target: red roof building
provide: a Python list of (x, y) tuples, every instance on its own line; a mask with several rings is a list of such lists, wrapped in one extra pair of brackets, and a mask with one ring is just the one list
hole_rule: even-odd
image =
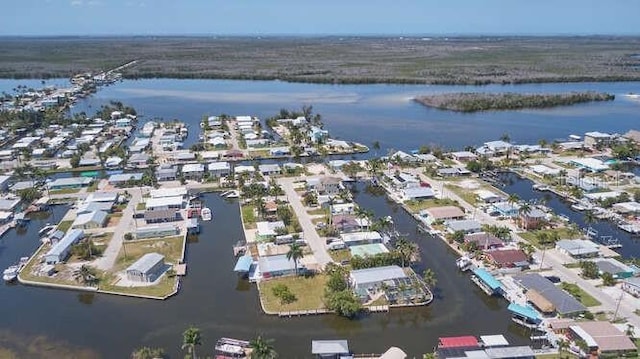
[(457, 337), (439, 337), (438, 348), (442, 349), (453, 348), (479, 348), (479, 344), (477, 339), (473, 336), (461, 336)]
[(496, 266), (501, 268), (525, 267), (529, 265), (529, 259), (525, 252), (521, 250), (517, 249), (510, 249), (506, 250), (494, 250), (485, 252), (491, 262)]

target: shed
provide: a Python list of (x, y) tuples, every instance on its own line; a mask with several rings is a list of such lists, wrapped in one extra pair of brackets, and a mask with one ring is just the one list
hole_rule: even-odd
[(159, 278), (165, 270), (164, 256), (158, 253), (146, 253), (139, 259), (126, 269), (127, 280), (139, 282), (152, 282)]

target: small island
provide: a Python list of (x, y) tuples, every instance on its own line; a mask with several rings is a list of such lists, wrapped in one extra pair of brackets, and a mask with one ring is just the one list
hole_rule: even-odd
[(459, 112), (495, 111), (496, 110), (513, 110), (531, 108), (546, 108), (598, 101), (610, 101), (615, 99), (615, 96), (611, 94), (591, 91), (585, 92), (573, 92), (567, 93), (545, 94), (495, 93), (451, 93), (417, 97), (415, 101), (429, 107)]

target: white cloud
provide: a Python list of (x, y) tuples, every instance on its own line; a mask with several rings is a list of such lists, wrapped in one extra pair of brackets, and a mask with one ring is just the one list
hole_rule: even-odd
[(101, 5), (104, 3), (102, 1), (98, 0), (87, 0), (89, 1), (81, 0), (71, 0), (70, 3), (71, 6), (96, 6)]

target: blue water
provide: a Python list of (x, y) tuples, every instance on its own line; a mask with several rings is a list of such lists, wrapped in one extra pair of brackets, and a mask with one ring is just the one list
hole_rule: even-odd
[[(176, 118), (188, 123), (192, 129), (186, 142), (187, 147), (198, 140), (198, 124), (203, 116), (225, 113), (232, 115), (253, 115), (264, 119), (277, 113), (281, 108), (298, 109), (305, 105), (312, 105), (316, 113), (322, 114), (326, 125), (333, 137), (360, 142), (368, 145), (379, 140), (384, 151), (391, 149), (411, 150), (425, 144), (439, 145), (447, 149), (460, 149), (470, 145), (476, 146), (507, 133), (515, 143), (536, 143), (543, 138), (549, 141), (589, 131), (617, 132), (622, 134), (640, 123), (640, 102), (621, 95), (640, 92), (640, 82), (544, 84), (468, 86), (406, 85), (340, 85), (291, 83), (272, 81), (196, 80), (152, 79), (147, 80), (127, 80), (102, 89), (95, 95), (79, 103), (73, 110), (91, 113), (110, 100), (118, 100), (135, 107), (146, 120), (158, 117), (168, 120)], [(488, 112), (466, 114), (427, 108), (410, 100), (414, 97), (426, 94), (463, 91), (470, 92), (515, 92), (536, 93), (582, 91), (588, 90), (607, 92), (616, 95), (616, 101), (576, 105), (552, 109)]]

